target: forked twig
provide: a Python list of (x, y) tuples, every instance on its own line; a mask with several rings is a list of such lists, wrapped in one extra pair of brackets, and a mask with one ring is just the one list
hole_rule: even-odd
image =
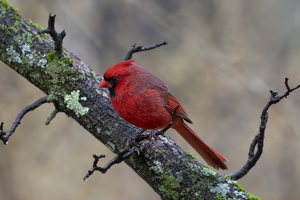
[(54, 41), (55, 45), (55, 53), (60, 56), (62, 55), (63, 48), (62, 43), (63, 45), (63, 40), (66, 35), (66, 33), (64, 29), (61, 33), (57, 33), (54, 26), (55, 24), (55, 20), (56, 14), (54, 14), (50, 13), (49, 15), (48, 24), (48, 28), (43, 30), (39, 31), (39, 33), (46, 33), (50, 34), (50, 35)]
[(165, 40), (164, 42), (161, 42), (151, 46), (137, 46), (136, 48), (136, 44), (133, 44), (131, 47), (124, 60), (127, 61), (125, 60), (130, 60), (132, 57), (133, 53), (134, 53), (150, 50), (154, 49), (163, 45), (167, 45), (168, 44)]
[[(263, 151), (265, 132), (266, 126), (268, 119), (268, 110), (272, 105), (277, 103), (281, 101), (284, 97), (285, 98), (292, 92), (300, 87), (300, 84), (295, 87), (291, 89), (288, 83), (288, 78), (286, 77), (284, 82), (287, 90), (283, 95), (278, 96), (278, 92), (276, 92), (272, 90), (270, 90), (271, 95), (270, 99), (267, 104), (264, 108), (261, 115), (261, 121), (259, 129), (259, 131), (255, 136), (250, 146), (248, 160), (246, 164), (238, 171), (230, 175), (232, 180), (237, 180), (241, 178), (247, 174), (255, 165), (259, 159)], [(255, 153), (255, 148), (257, 145), (257, 150)]]

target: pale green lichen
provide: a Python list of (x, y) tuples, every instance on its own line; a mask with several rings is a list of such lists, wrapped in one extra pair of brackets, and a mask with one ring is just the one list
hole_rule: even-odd
[[(23, 50), (24, 52), (23, 54), (27, 53), (26, 56), (29, 59), (28, 62), (31, 66), (36, 66), (44, 68), (45, 66), (48, 62), (46, 58), (46, 54), (42, 55), (39, 53), (36, 54), (35, 52), (31, 52), (30, 50), (30, 46), (28, 44), (24, 44), (22, 52)], [(24, 46), (26, 46), (26, 48), (24, 51)], [(29, 50), (28, 48), (29, 46)]]
[[(10, 62), (22, 63), (22, 59), (26, 58), (27, 56), (26, 62), (28, 62), (32, 67), (33, 65), (36, 66), (43, 67), (47, 64), (47, 60), (45, 59), (46, 55), (41, 55), (41, 53), (36, 54), (35, 51), (32, 51), (31, 53), (31, 46), (27, 43), (24, 42), (27, 41), (19, 37), (15, 37), (15, 39), (21, 49), (22, 53), (22, 56), (20, 56), (20, 54), (14, 50), (13, 46), (10, 46), (10, 47), (6, 49), (7, 53), (9, 56), (7, 57), (7, 61)], [(30, 37), (30, 35), (24, 33), (23, 36), (26, 39)]]
[[(44, 67), (47, 63), (47, 59), (39, 59), (38, 64), (37, 62), (37, 66), (42, 67)], [(46, 57), (46, 55), (45, 55), (41, 57)]]
[(13, 48), (13, 46), (10, 46), (10, 47), (6, 49), (8, 55), (10, 55), (7, 59), (8, 62), (14, 62), (21, 63), (22, 61), (20, 57), (19, 53), (16, 52)]
[(236, 197), (241, 196), (243, 198), (247, 198), (248, 196), (244, 193), (246, 192), (240, 191), (234, 191), (235, 198)]
[(27, 52), (31, 52), (30, 45), (26, 44), (24, 46), (23, 44), (22, 53), (25, 54)]
[(204, 167), (201, 171), (203, 175), (208, 176), (213, 176), (217, 175), (217, 171), (216, 173), (214, 170)]
[(79, 117), (88, 113), (89, 109), (88, 107), (84, 107), (78, 102), (79, 98), (79, 90), (75, 91), (72, 91), (70, 95), (66, 94), (64, 97), (64, 101), (67, 105), (67, 109), (68, 108), (74, 111), (77, 116), (78, 117)]
[(154, 164), (156, 164), (152, 166), (149, 168), (155, 172), (156, 173), (160, 173), (158, 174), (163, 173), (163, 170), (162, 163), (158, 161), (154, 161)]
[(225, 183), (218, 183), (217, 186), (214, 187), (210, 189), (211, 192), (216, 193), (219, 195), (220, 195), (225, 198), (226, 196), (230, 191), (230, 189), (229, 184)]
[[(211, 188), (210, 191), (217, 194), (217, 196), (220, 196), (224, 198), (231, 192), (230, 187), (231, 184), (234, 184), (235, 186), (239, 191), (234, 191), (233, 194), (233, 200), (235, 199), (239, 199), (240, 197), (244, 199), (256, 200), (260, 199), (258, 197), (254, 196), (249, 193), (246, 194), (246, 193), (242, 186), (238, 185), (236, 181), (229, 179), (226, 176), (225, 179), (226, 183), (219, 183), (214, 187)], [(259, 199), (254, 199), (257, 198)]]

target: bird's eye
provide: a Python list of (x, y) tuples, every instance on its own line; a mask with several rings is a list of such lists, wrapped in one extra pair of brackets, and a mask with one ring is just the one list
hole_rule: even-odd
[(119, 79), (116, 77), (112, 77), (111, 80), (115, 82)]

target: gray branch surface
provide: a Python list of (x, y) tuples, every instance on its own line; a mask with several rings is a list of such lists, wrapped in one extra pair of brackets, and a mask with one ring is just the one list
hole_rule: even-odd
[[(71, 52), (64, 49), (64, 57), (61, 58), (55, 54), (53, 39), (47, 34), (40, 34), (37, 32), (43, 28), (35, 24), (19, 15), (17, 11), (2, 0), (0, 4), (0, 57), (3, 62), (45, 93), (49, 96), (48, 101), (53, 103), (58, 112), (63, 112), (74, 119), (96, 138), (104, 144), (112, 151), (116, 153), (125, 146), (128, 139), (133, 137), (139, 132), (138, 128), (122, 120), (114, 111), (110, 102), (108, 91), (104, 89), (98, 89), (98, 85), (101, 80), (100, 76), (94, 73), (92, 69), (85, 64), (75, 55)], [(207, 200), (227, 198), (228, 199), (248, 199), (248, 195), (241, 189), (238, 189), (236, 182), (224, 175), (219, 175), (205, 166), (202, 165), (189, 154), (183, 150), (171, 139), (168, 136), (164, 137), (160, 136), (156, 141), (145, 140), (142, 144), (140, 151), (140, 156), (135, 155), (124, 161), (138, 174), (160, 195), (162, 199), (203, 199)], [(105, 176), (100, 173), (96, 176)]]

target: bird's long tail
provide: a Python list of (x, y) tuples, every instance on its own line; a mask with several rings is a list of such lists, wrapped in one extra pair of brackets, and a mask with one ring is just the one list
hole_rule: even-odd
[(198, 152), (207, 163), (209, 165), (216, 169), (228, 169), (228, 168), (224, 162), (228, 161), (225, 157), (215, 151), (201, 140), (199, 136), (182, 121), (182, 118), (180, 123), (174, 123), (174, 126), (171, 126)]

